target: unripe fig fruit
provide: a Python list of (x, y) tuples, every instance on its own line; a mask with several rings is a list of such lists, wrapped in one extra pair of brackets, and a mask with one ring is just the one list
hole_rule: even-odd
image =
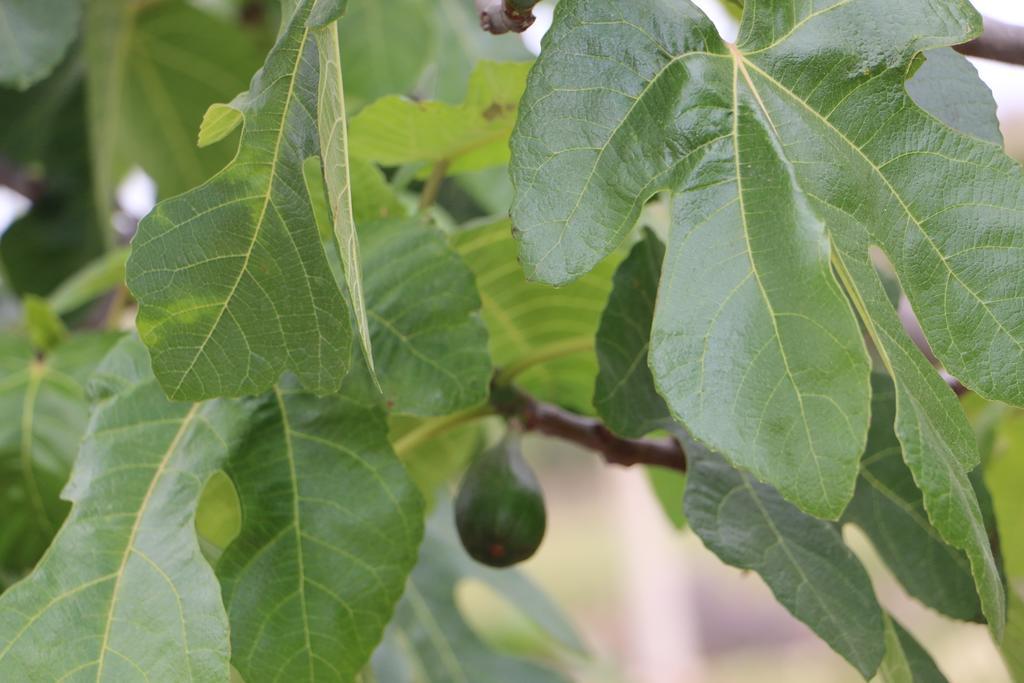
[(546, 526), (546, 515), (542, 491), (535, 475), (522, 456), (519, 434), (510, 432), (500, 443), (477, 456), (463, 477), (455, 503), (455, 521), (463, 545), (472, 558), (484, 564), (495, 567), (511, 566), (532, 556), (542, 542)]

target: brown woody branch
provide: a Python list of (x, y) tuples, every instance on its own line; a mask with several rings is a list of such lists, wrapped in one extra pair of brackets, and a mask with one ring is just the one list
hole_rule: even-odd
[(602, 454), (608, 463), (626, 466), (639, 464), (657, 466), (684, 472), (687, 466), (685, 453), (677, 440), (671, 437), (640, 439), (626, 439), (613, 434), (601, 421), (576, 414), (549, 403), (542, 402), (516, 388), (494, 386), (492, 390), (492, 403), (497, 412), (507, 418), (517, 420), (525, 431), (534, 431), (575, 443)]
[(967, 43), (957, 46), (956, 50), (965, 55), (979, 57), (1013, 64), (1024, 65), (1024, 27), (1016, 26), (988, 18), (984, 19), (984, 31), (981, 36)]

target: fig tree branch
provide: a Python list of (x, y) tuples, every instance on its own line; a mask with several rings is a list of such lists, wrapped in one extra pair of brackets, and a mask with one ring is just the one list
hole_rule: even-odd
[(984, 31), (981, 36), (967, 43), (955, 47), (958, 52), (965, 55), (974, 56), (1012, 64), (1024, 65), (1024, 27), (1009, 24), (985, 17), (984, 22)]
[(491, 403), (497, 413), (509, 419), (516, 420), (525, 431), (533, 431), (574, 443), (600, 453), (608, 463), (626, 466), (641, 464), (661, 467), (685, 472), (687, 464), (685, 453), (677, 440), (672, 437), (637, 439), (627, 439), (615, 435), (599, 420), (579, 415), (552, 404), (542, 402), (515, 387), (507, 386), (494, 386), (492, 390)]
[(522, 33), (534, 23), (535, 17), (531, 10), (540, 0), (476, 0), (476, 7), (480, 14), (481, 26), (485, 31), (497, 35), (513, 32)]

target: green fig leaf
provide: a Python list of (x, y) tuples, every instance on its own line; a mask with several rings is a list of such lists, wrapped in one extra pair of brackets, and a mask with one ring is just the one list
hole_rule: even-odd
[(247, 681), (300, 680), (349, 681), (364, 666), (382, 634), (416, 559), (423, 526), (421, 498), (388, 445), (385, 411), (340, 396), (321, 398), (299, 392), (293, 380), (288, 379), (270, 395), (253, 402), (253, 421), (248, 435), (228, 460), (226, 471), (237, 489), (243, 523), (239, 534), (216, 564), (231, 625), (232, 663)]
[(650, 362), (656, 385), (676, 418), (699, 440), (774, 488), (806, 512), (836, 520), (852, 497), (868, 430), (870, 365), (856, 317), (861, 318), (897, 387), (897, 434), (932, 523), (947, 543), (966, 551), (986, 616), (997, 637), (1006, 618), (1003, 591), (968, 472), (979, 463), (972, 435), (955, 398), (904, 332), (879, 280), (871, 254), (877, 248), (889, 258), (936, 354), (951, 373), (986, 397), (1024, 403), (1024, 329), (1018, 321), (1024, 293), (1017, 275), (1024, 267), (1019, 215), (1024, 196), (1021, 168), (996, 143), (954, 130), (911, 100), (904, 83), (921, 64), (920, 52), (966, 41), (981, 31), (980, 16), (965, 0), (914, 0), (896, 5), (880, 0), (846, 0), (823, 5), (748, 0), (737, 45), (725, 44), (707, 18), (689, 2), (667, 4), (651, 0), (570, 0), (560, 3), (541, 57), (530, 76), (512, 146), (512, 173), (517, 195), (512, 212), (527, 276), (557, 285), (576, 279), (616, 248), (635, 223), (642, 205), (659, 190), (672, 192), (673, 217), (651, 338)]
[(238, 405), (222, 401), (200, 404), (170, 403), (151, 374), (145, 348), (134, 337), (121, 342), (102, 363), (90, 388), (98, 400), (65, 493), (73, 508), (47, 552), (30, 575), (0, 596), (0, 680), (57, 680), (83, 676), (95, 681), (152, 680), (226, 680), (230, 672), (228, 623), (216, 578), (200, 552), (194, 525), (195, 508), (204, 482), (223, 462), (249, 416)]
[(236, 159), (206, 183), (182, 195), (162, 201), (140, 224), (127, 267), (127, 283), (140, 304), (137, 326), (152, 355), (154, 372), (169, 396), (178, 400), (254, 394), (268, 389), (287, 368), (294, 371), (307, 389), (320, 395), (337, 391), (349, 366), (352, 334), (345, 303), (320, 242), (302, 172), (303, 161), (320, 152), (315, 116), (318, 73), (316, 47), (306, 21), (313, 0), (302, 0), (283, 21), (282, 32), (247, 92), (234, 101), (246, 118)]

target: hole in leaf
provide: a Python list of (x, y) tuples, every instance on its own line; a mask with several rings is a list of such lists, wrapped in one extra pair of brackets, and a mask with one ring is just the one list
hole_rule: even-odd
[(211, 476), (203, 489), (197, 508), (195, 524), (202, 552), (212, 566), (222, 553), (239, 534), (241, 527), (241, 513), (238, 495), (232, 480), (221, 470)]

